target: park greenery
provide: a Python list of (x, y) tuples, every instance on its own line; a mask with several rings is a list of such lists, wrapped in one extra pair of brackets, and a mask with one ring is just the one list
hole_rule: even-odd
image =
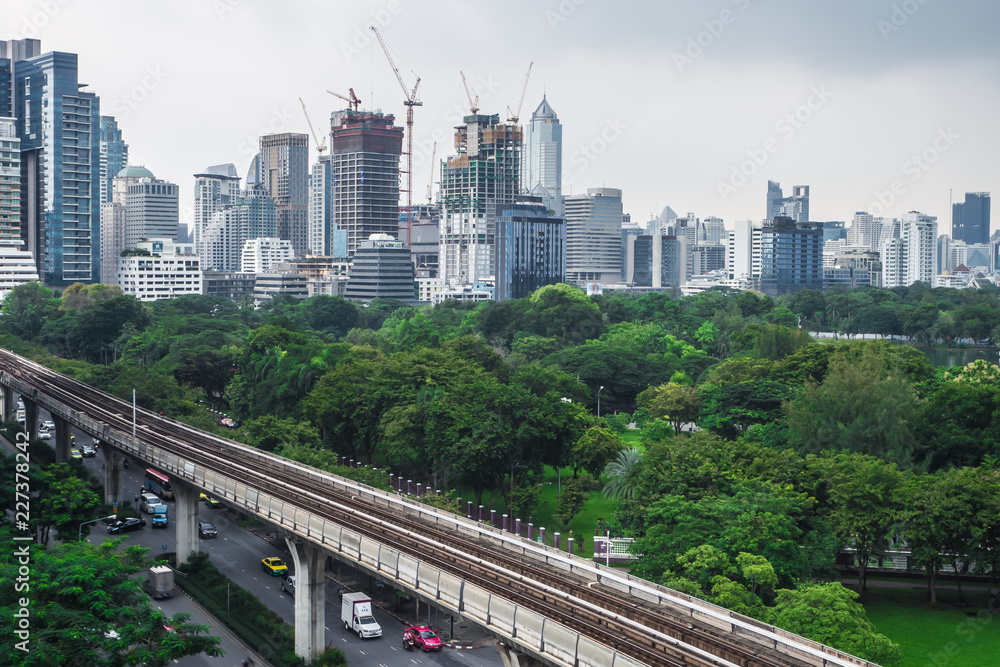
[[(874, 630), (863, 608), (869, 562), (902, 543), (927, 579), (930, 605), (937, 604), (937, 581), (942, 572), (994, 573), (999, 546), (995, 520), (1000, 508), (1000, 368), (985, 361), (945, 370), (931, 366), (925, 354), (906, 343), (958, 345), (960, 339), (1000, 343), (1000, 291), (931, 288), (918, 283), (908, 288), (805, 291), (775, 299), (753, 292), (718, 289), (678, 299), (663, 293), (612, 293), (591, 297), (569, 285), (550, 285), (523, 299), (473, 304), (453, 301), (419, 308), (380, 298), (363, 307), (337, 297), (275, 298), (259, 309), (209, 296), (191, 296), (144, 305), (110, 287), (74, 285), (59, 295), (35, 283), (17, 287), (2, 305), (2, 345), (119, 397), (131, 399), (133, 387), (142, 406), (272, 452), (388, 489), (390, 470), (449, 492), (431, 502), (458, 511), (458, 499), (490, 503), (518, 518), (536, 516), (547, 470), (565, 471), (553, 517), (566, 528), (601, 488), (616, 508), (598, 526), (637, 540), (632, 573), (887, 665), (899, 664), (899, 647)], [(837, 583), (836, 557), (854, 552), (861, 580), (855, 592)], [(811, 333), (836, 332), (839, 340), (821, 342)], [(219, 423), (219, 411), (237, 420), (237, 429)], [(368, 469), (342, 466), (344, 458), (372, 464)], [(879, 334), (881, 340), (854, 340), (858, 333)]]

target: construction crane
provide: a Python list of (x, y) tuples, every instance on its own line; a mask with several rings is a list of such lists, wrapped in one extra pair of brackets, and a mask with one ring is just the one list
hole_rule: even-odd
[(435, 166), (436, 148), (437, 142), (433, 142), (432, 154), (430, 162), (431, 167), (430, 171), (431, 173), (427, 189), (427, 200), (429, 206), (432, 202), (432, 191), (434, 179), (436, 164)]
[(478, 105), (479, 101), (478, 93), (473, 101), (473, 99), (470, 93), (465, 76), (464, 77), (464, 72), (460, 71), (460, 73), (465, 90), (468, 100), (471, 114), (475, 115), (479, 109)]
[(328, 93), (343, 100), (347, 101), (350, 106), (353, 107), (354, 112), (357, 112), (361, 101), (355, 94), (353, 88), (349, 88), (349, 97), (330, 90), (325, 91)]
[(520, 111), (522, 107), (528, 83), (533, 65), (531, 61), (520, 90), (520, 95), (516, 109), (512, 112), (510, 107), (508, 105), (508, 121), (515, 125), (518, 125)]
[(369, 27), (375, 35), (406, 97), (404, 104), (406, 108), (407, 167), (406, 171), (407, 177), (407, 214), (403, 222), (400, 226), (400, 237), (405, 236), (405, 243), (410, 244), (410, 223), (412, 219), (412, 183), (413, 129), (414, 107), (423, 105), (416, 97), (421, 78), (411, 71), (417, 78), (411, 90), (407, 88), (387, 46), (375, 25)]
[(299, 100), (309, 128), (313, 136), (316, 146), (317, 151), (321, 157), (323, 153), (327, 148), (325, 136), (321, 142), (318, 136), (309, 117), (305, 104), (300, 96)]

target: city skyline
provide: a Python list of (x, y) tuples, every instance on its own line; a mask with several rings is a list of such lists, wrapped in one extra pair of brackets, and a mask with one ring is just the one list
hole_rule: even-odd
[[(288, 6), (278, 15), (257, 11), (249, 0), (177, 3), (168, 17), (152, 8), (111, 1), (98, 13), (86, 5), (13, 1), (6, 36), (41, 38), (43, 49), (79, 53), (80, 77), (101, 99), (101, 114), (116, 116), (134, 164), (143, 164), (181, 187), (181, 222), (193, 220), (193, 173), (205, 165), (232, 162), (245, 174), (262, 134), (310, 131), (296, 99), (302, 97), (320, 134), (325, 134), (330, 113), (345, 105), (324, 91), (358, 91), (363, 107), (403, 116), (403, 93), (367, 25), (378, 25), (407, 84), (422, 76), (414, 132), (414, 199), (419, 202), (429, 181), (431, 144), (438, 142), (437, 159), (449, 156), (453, 127), (469, 109), (458, 70), (464, 71), (484, 113), (502, 114), (515, 105), (529, 61), (535, 64), (519, 114), (523, 125), (545, 94), (558, 112), (564, 128), (563, 194), (581, 194), (593, 186), (622, 188), (625, 210), (640, 224), (666, 207), (724, 218), (729, 227), (738, 219), (760, 219), (760, 195), (769, 180), (810, 185), (813, 220), (849, 220), (859, 209), (896, 217), (915, 209), (949, 220), (949, 194), (996, 190), (988, 165), (1000, 142), (988, 116), (1000, 96), (994, 73), (1000, 45), (989, 39), (1000, 9), (980, 2), (932, 3), (853, 0), (829, 7), (731, 0), (711, 4), (679, 2), (608, 8), (595, 1), (519, 2), (502, 14), (452, 1), (424, 8), (405, 0), (363, 3), (347, 7)], [(206, 63), (240, 59), (242, 53), (282, 33), (295, 36), (292, 47), (249, 68), (231, 67), (224, 78), (205, 76)], [(107, 32), (106, 16), (118, 18), (114, 50), (92, 36)], [(457, 50), (464, 26), (473, 24), (484, 33)], [(178, 34), (198, 49), (176, 49)], [(157, 32), (139, 28), (156, 22)]]

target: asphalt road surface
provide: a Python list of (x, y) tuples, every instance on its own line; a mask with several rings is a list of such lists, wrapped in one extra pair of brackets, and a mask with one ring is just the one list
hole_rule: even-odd
[[(418, 665), (440, 665), (448, 667), (499, 667), (502, 663), (493, 646), (470, 650), (446, 648), (437, 653), (408, 652), (403, 649), (401, 640), (405, 624), (378, 608), (373, 613), (384, 631), (381, 638), (364, 640), (344, 628), (341, 622), (337, 583), (327, 582), (326, 642), (344, 651), (349, 665), (359, 667), (396, 667)], [(290, 624), (294, 624), (294, 605), (292, 596), (280, 589), (280, 578), (265, 574), (260, 567), (261, 558), (278, 556), (292, 567), (288, 554), (223, 516), (221, 509), (211, 509), (199, 502), (199, 520), (211, 521), (218, 530), (218, 538), (200, 540), (200, 550), (206, 552), (219, 570), (236, 584), (252, 593)], [(238, 665), (246, 655), (237, 639), (223, 625), (212, 622), (183, 595), (152, 603), (170, 614), (182, 611), (192, 614), (192, 621), (211, 626), (210, 633), (222, 637), (225, 658), (211, 658), (203, 655), (184, 658), (174, 663), (186, 667)], [(174, 517), (175, 503), (169, 500), (170, 516), (168, 528), (153, 530), (147, 514), (147, 526), (141, 530), (125, 534), (127, 541), (151, 549), (151, 555), (176, 550)], [(128, 469), (124, 470), (124, 490), (126, 498), (131, 501), (142, 486), (144, 468), (132, 460)], [(84, 465), (99, 477), (103, 476), (104, 451), (99, 451), (96, 457), (83, 459)], [(108, 537), (103, 525), (91, 525), (88, 540), (95, 544)], [(74, 429), (77, 446), (91, 440), (90, 436)], [(432, 611), (431, 621), (447, 624), (447, 616)], [(476, 643), (475, 631), (470, 629), (464, 635), (468, 644)], [(49, 419), (49, 414), (39, 409), (39, 420)], [(407, 614), (412, 616), (414, 610), (409, 606)]]

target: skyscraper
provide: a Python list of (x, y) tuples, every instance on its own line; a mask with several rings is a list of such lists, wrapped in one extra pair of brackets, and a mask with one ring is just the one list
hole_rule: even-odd
[(246, 241), (252, 239), (277, 236), (277, 214), (275, 202), (263, 187), (251, 181), (234, 206), (225, 206), (215, 212), (206, 228), (203, 243), (203, 269), (216, 271), (238, 271), (240, 267), (241, 251)]
[(565, 279), (565, 221), (561, 218), (551, 215), (549, 206), (542, 197), (525, 196), (517, 198), (512, 204), (499, 204), (497, 214), (497, 259), (495, 299), (500, 300), (526, 297), (542, 286), (560, 283)]
[(762, 225), (760, 243), (761, 253), (760, 290), (769, 296), (775, 297), (804, 289), (823, 290), (823, 225), (816, 223), (799, 223), (788, 217), (779, 217), (772, 220), (765, 220)]
[(787, 217), (797, 222), (808, 222), (810, 213), (809, 208), (810, 186), (794, 186), (792, 195), (788, 197), (783, 197), (783, 192), (778, 182), (768, 181), (767, 200), (767, 219), (774, 219), (780, 217)]
[(442, 213), (440, 224), (439, 276), (449, 285), (467, 285), (489, 287), (494, 283), (496, 268), (496, 214), (498, 205), (511, 204), (519, 191), (522, 132), (521, 127), (501, 123), (498, 115), (473, 114), (463, 117), (463, 124), (456, 127), (455, 140), (458, 155), (449, 157), (442, 165), (441, 191)]
[(155, 238), (176, 240), (179, 220), (178, 189), (177, 185), (154, 177), (142, 177), (128, 185), (125, 202), (126, 214), (126, 227), (125, 240), (126, 248), (133, 248), (140, 242)]
[(990, 192), (978, 192), (974, 193), (966, 193), (964, 203), (953, 203), (952, 238), (956, 241), (963, 241), (968, 244), (984, 244), (989, 243), (990, 235)]
[(21, 231), (21, 189), (20, 185), (21, 173), (21, 164), (20, 141), (16, 135), (15, 119), (0, 117), (0, 245), (9, 247), (20, 248), (22, 244)]
[(613, 283), (620, 279), (621, 274), (622, 190), (613, 188), (589, 188), (586, 194), (565, 197), (566, 235), (566, 264), (567, 282), (580, 285), (593, 282)]
[(933, 287), (937, 269), (937, 223), (935, 217), (916, 212), (910, 212), (902, 216), (899, 236), (886, 236), (882, 242), (880, 251), (883, 271), (883, 287), (888, 289), (893, 287), (908, 286), (919, 280)]
[(112, 116), (100, 116), (100, 176), (101, 182), (100, 205), (106, 204), (111, 201), (111, 195), (112, 181), (120, 171), (128, 165), (128, 144), (124, 142), (121, 131), (118, 127), (116, 119)]
[[(335, 111), (331, 116), (332, 201), (332, 224), (346, 233), (346, 256), (353, 256), (362, 241), (367, 241), (372, 234), (399, 235), (399, 161), (402, 150), (403, 128), (394, 126), (394, 115), (374, 112)], [(336, 244), (335, 235), (330, 242)]]
[(129, 187), (143, 179), (154, 179), (154, 174), (143, 166), (126, 166), (116, 173), (112, 181), (108, 202), (102, 204), (100, 212), (101, 228), (100, 234), (101, 244), (101, 282), (111, 285), (117, 285), (118, 260), (121, 252), (127, 248), (134, 248), (137, 239), (131, 238), (131, 245), (127, 244), (128, 217), (127, 202)]
[(314, 255), (327, 256), (331, 255), (332, 249), (332, 198), (333, 176), (332, 158), (328, 155), (320, 155), (317, 162), (313, 165), (309, 180), (309, 203), (308, 214), (309, 252)]
[[(11, 56), (13, 73), (13, 113), (17, 119), (17, 132), (21, 141), (22, 175), (21, 226), (28, 250), (33, 254), (44, 282), (51, 285), (65, 285), (75, 282), (92, 282), (99, 279), (100, 245), (100, 102), (95, 94), (81, 90), (76, 54), (60, 52), (41, 53), (39, 40), (17, 40), (7, 42), (0, 56)], [(0, 91), (0, 96), (9, 97), (6, 91)]]
[(284, 133), (261, 136), (258, 168), (260, 181), (275, 202), (278, 224), (278, 238), (289, 240), (297, 257), (304, 257), (308, 252), (308, 185), (309, 171), (308, 134)]
[(212, 266), (203, 253), (203, 244), (208, 225), (215, 214), (225, 207), (235, 205), (240, 196), (240, 180), (234, 163), (209, 166), (203, 173), (195, 174), (194, 197), (194, 219), (193, 223), (194, 241), (197, 251), (202, 257), (202, 266)]
[(522, 190), (530, 195), (542, 197), (543, 203), (559, 217), (563, 216), (563, 208), (561, 184), (562, 180), (562, 127), (555, 113), (543, 95), (543, 100), (532, 115), (530, 122), (525, 129), (522, 163), (521, 186)]

